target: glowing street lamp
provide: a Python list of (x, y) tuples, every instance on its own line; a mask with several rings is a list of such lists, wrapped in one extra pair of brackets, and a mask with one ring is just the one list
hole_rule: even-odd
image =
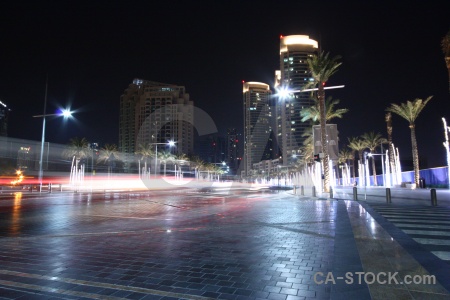
[(42, 131), (41, 146), (39, 165), (39, 183), (40, 187), (39, 189), (40, 193), (42, 191), (43, 169), (43, 155), (45, 140), (46, 117), (53, 116), (63, 116), (65, 120), (66, 119), (70, 117), (71, 117), (72, 113), (70, 110), (66, 109), (62, 109), (59, 113), (53, 114), (46, 114), (47, 91), (47, 87), (46, 90), (45, 95), (44, 110), (44, 114), (40, 115), (36, 115), (32, 117), (42, 117), (43, 119)]

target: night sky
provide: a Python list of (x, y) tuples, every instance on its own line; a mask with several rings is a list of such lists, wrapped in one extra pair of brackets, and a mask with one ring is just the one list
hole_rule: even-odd
[[(449, 78), (440, 44), (443, 37), (450, 28), (450, 1), (286, 1), (155, 1), (12, 1), (0, 4), (0, 100), (11, 108), (8, 136), (16, 138), (41, 140), (42, 120), (31, 116), (43, 113), (46, 79), (48, 74), (48, 113), (54, 113), (57, 107), (70, 107), (77, 110), (75, 121), (63, 122), (62, 118), (48, 118), (46, 142), (65, 143), (76, 136), (100, 143), (118, 143), (119, 98), (126, 87), (136, 78), (185, 86), (196, 106), (210, 114), (223, 135), (228, 127), (236, 127), (242, 133), (242, 81), (260, 81), (273, 85), (274, 71), (279, 69), (279, 35), (305, 34), (318, 41), (324, 51), (342, 56), (342, 66), (327, 85), (345, 85), (345, 89), (330, 91), (326, 94), (341, 100), (340, 108), (350, 108), (344, 119), (337, 121), (342, 147), (346, 144), (347, 138), (371, 131), (381, 132), (386, 137), (385, 109), (389, 104), (434, 96), (416, 121), (419, 153), (429, 168), (445, 165), (444, 133), (441, 118), (445, 117), (450, 122)], [(402, 158), (411, 156), (410, 135), (407, 122), (394, 115), (394, 143), (400, 150)]]

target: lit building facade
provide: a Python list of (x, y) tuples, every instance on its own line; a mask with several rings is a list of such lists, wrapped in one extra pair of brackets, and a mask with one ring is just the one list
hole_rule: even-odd
[(140, 144), (161, 143), (166, 143), (171, 140), (175, 141), (176, 147), (170, 150), (173, 154), (179, 154), (183, 153), (188, 155), (193, 153), (194, 121), (194, 107), (184, 86), (180, 86), (138, 79), (134, 79), (122, 95), (120, 99), (119, 144), (119, 150), (126, 155), (133, 155), (137, 151)]
[(199, 158), (205, 162), (212, 163), (220, 163), (225, 161), (226, 143), (225, 138), (215, 133), (215, 134), (206, 135), (198, 137), (195, 144), (195, 153)]
[(0, 136), (7, 136), (8, 122), (8, 118), (10, 110), (7, 106), (7, 105), (0, 101)]
[(270, 100), (272, 93), (268, 84), (257, 82), (243, 82), (243, 97), (244, 119), (244, 159), (243, 173), (245, 177), (251, 175), (252, 167), (254, 163), (258, 163), (266, 157), (265, 153), (268, 148), (271, 152), (273, 149), (267, 147), (268, 142), (270, 141), (272, 128), (271, 124), (272, 114), (270, 104)]
[(226, 149), (227, 153), (227, 158), (226, 162), (227, 162), (230, 168), (231, 173), (236, 176), (239, 165), (239, 153), (238, 149), (239, 143), (239, 136), (238, 136), (236, 128), (228, 128), (227, 131), (227, 145)]
[(300, 154), (299, 150), (305, 139), (302, 135), (311, 128), (310, 124), (301, 122), (300, 112), (303, 108), (307, 108), (314, 104), (309, 93), (299, 93), (312, 79), (307, 64), (307, 59), (318, 53), (318, 42), (305, 35), (280, 36), (280, 70), (275, 72), (275, 87), (278, 91), (286, 89), (291, 91), (288, 96), (278, 98), (276, 104), (276, 130), (275, 130), (277, 141), (281, 150), (283, 160), (283, 164), (288, 165), (295, 161), (295, 157)]

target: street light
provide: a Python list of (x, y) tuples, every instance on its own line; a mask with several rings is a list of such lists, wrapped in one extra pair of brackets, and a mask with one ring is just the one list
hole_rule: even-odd
[(71, 110), (63, 109), (58, 113), (54, 114), (46, 114), (46, 109), (47, 91), (47, 87), (46, 90), (45, 95), (44, 110), (44, 114), (40, 115), (36, 115), (32, 117), (42, 117), (43, 119), (42, 132), (41, 143), (41, 147), (39, 165), (39, 183), (40, 187), (39, 189), (40, 193), (42, 191), (43, 169), (43, 155), (45, 140), (45, 139), (46, 117), (51, 116), (63, 116), (65, 120), (66, 119), (70, 117), (72, 114)]
[(157, 145), (169, 145), (167, 146), (171, 147), (175, 145), (175, 142), (172, 140), (169, 141), (165, 143), (152, 143), (149, 145), (155, 145), (155, 177), (156, 179), (157, 171)]

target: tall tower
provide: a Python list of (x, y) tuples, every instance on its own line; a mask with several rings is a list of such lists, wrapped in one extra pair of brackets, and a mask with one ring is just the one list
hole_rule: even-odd
[(134, 79), (132, 84), (125, 90), (120, 99), (119, 144), (119, 150), (129, 156), (133, 156), (139, 144), (154, 143), (166, 143), (170, 140), (176, 141), (176, 149), (170, 151), (177, 154), (191, 154), (193, 151), (193, 101), (190, 101), (189, 94), (185, 92), (185, 87), (169, 84), (155, 82), (139, 79)]
[(311, 127), (308, 123), (301, 122), (300, 111), (304, 108), (310, 107), (314, 103), (309, 93), (302, 93), (298, 92), (308, 83), (312, 81), (306, 60), (318, 52), (318, 42), (309, 38), (307, 35), (280, 36), (280, 70), (275, 72), (275, 88), (279, 90), (284, 89), (290, 90), (289, 95), (283, 97), (279, 97), (276, 106), (276, 136), (282, 152), (283, 164), (287, 165), (293, 162), (296, 155), (300, 154), (299, 149), (303, 144), (305, 137), (301, 136)]
[(270, 106), (270, 98), (272, 94), (268, 84), (257, 82), (244, 82), (243, 85), (244, 129), (244, 173), (246, 177), (250, 175), (253, 163), (258, 163), (263, 159), (266, 146), (270, 139), (271, 129), (271, 122), (272, 114)]

